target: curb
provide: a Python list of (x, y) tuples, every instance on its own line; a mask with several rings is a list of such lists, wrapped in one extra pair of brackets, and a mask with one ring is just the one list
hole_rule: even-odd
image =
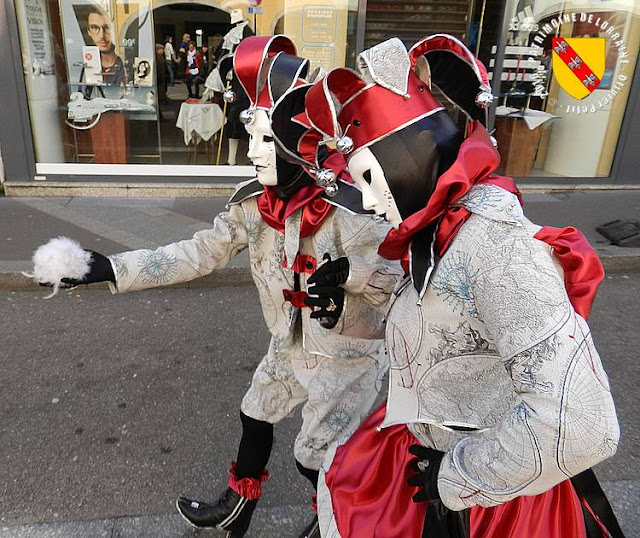
[[(212, 273), (203, 277), (187, 282), (166, 286), (163, 288), (187, 289), (210, 288), (229, 286), (238, 286), (253, 285), (254, 283), (249, 267), (238, 267), (236, 268), (225, 268), (217, 269)], [(43, 287), (35, 283), (18, 272), (0, 272), (0, 291), (34, 291), (43, 292)], [(91, 284), (91, 289), (98, 289), (109, 290), (108, 284), (104, 283)]]
[[(254, 285), (250, 267), (237, 267), (233, 268), (225, 267), (214, 271), (210, 274), (192, 281), (170, 285), (165, 288), (184, 289), (211, 288), (217, 287)], [(607, 274), (633, 273), (640, 272), (640, 248), (634, 248), (624, 249), (619, 247), (607, 246), (596, 250)], [(0, 272), (0, 291), (42, 291), (42, 287), (25, 277), (19, 272), (12, 271)], [(109, 289), (107, 283), (91, 284), (91, 289)]]
[[(109, 197), (134, 198), (156, 198), (161, 194), (163, 198), (193, 198), (230, 197), (235, 191), (238, 182), (207, 183), (203, 182), (186, 183), (170, 182), (146, 182), (64, 181), (49, 180), (45, 181), (4, 181), (4, 196), (11, 197)], [(600, 184), (532, 183), (524, 182), (517, 186), (523, 194), (586, 191), (617, 191), (640, 190), (640, 184)], [(237, 178), (241, 181), (248, 178)]]
[(121, 182), (116, 183), (108, 182), (66, 182), (62, 181), (30, 182), (4, 182), (4, 195), (8, 197), (109, 197), (132, 198), (156, 198), (160, 195), (164, 198), (197, 198), (230, 197), (235, 191), (237, 183), (131, 183)]

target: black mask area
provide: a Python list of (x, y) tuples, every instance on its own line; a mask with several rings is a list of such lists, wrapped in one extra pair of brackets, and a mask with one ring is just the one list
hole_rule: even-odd
[(307, 128), (291, 119), (305, 110), (305, 96), (310, 86), (301, 86), (287, 93), (278, 103), (272, 112), (271, 123), (275, 141), (277, 176), (277, 185), (275, 189), (276, 195), (281, 199), (286, 201), (301, 188), (315, 183), (314, 179), (305, 172), (301, 165), (304, 161), (298, 153), (298, 144), (301, 137), (306, 133)]
[(277, 184), (275, 187), (276, 196), (285, 201), (287, 200), (300, 189), (315, 182), (304, 170), (300, 165), (291, 163), (280, 156), (278, 152), (278, 146), (276, 143), (276, 156)]
[(426, 117), (370, 146), (370, 150), (379, 162), (403, 220), (425, 207), (436, 186), (437, 180), (455, 161), (462, 138), (461, 134), (447, 112), (443, 110)]

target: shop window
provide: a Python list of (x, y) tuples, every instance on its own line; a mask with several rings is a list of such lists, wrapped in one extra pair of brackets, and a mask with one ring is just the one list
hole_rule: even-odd
[[(357, 1), (318, 2), (269, 0), (258, 6), (249, 6), (233, 11), (212, 0), (15, 0), (23, 58), (27, 95), (38, 170), (45, 173), (49, 164), (73, 163), (77, 165), (110, 164), (142, 164), (154, 174), (190, 175), (188, 165), (245, 165), (243, 169), (208, 167), (208, 175), (252, 175), (247, 156), (247, 134), (237, 120), (241, 106), (226, 105), (222, 97), (227, 81), (211, 76), (224, 56), (248, 35), (268, 35), (276, 31), (286, 33), (295, 41), (300, 55), (310, 59), (312, 66), (328, 69), (350, 63), (354, 54)], [(86, 166), (71, 168), (58, 167), (56, 171), (89, 174), (96, 169)]]
[[(609, 177), (632, 81), (640, 42), (640, 17), (634, 0), (617, 2), (597, 1), (550, 2), (546, 0), (524, 0), (516, 3), (508, 30), (496, 113), (495, 134), (502, 160), (500, 172), (521, 177)], [(491, 71), (495, 66), (497, 49), (494, 45), (489, 59)]]

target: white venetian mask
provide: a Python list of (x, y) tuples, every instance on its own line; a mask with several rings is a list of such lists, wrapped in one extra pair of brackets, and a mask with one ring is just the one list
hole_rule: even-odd
[(383, 170), (378, 160), (370, 150), (366, 147), (357, 151), (348, 161), (348, 169), (354, 181), (362, 192), (362, 198), (363, 208), (367, 210), (373, 210), (377, 215), (382, 216), (396, 229), (403, 220), (401, 216), (389, 186)]
[(277, 185), (276, 151), (272, 135), (272, 131), (270, 121), (267, 112), (261, 109), (253, 110), (253, 120), (249, 123), (245, 124), (245, 128), (250, 136), (248, 156), (256, 168), (257, 179), (262, 185), (271, 186)]

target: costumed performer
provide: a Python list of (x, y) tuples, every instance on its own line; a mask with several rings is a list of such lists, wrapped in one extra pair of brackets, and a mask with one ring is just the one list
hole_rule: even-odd
[[(401, 260), (408, 276), (395, 292), (384, 332), (391, 365), (388, 402), (373, 413), (345, 443), (329, 452), (322, 468), (318, 502), (322, 537), (454, 537), (491, 538), (623, 536), (590, 468), (615, 454), (620, 433), (608, 381), (585, 320), (604, 270), (585, 237), (573, 228), (559, 229), (535, 225), (524, 216), (518, 191), (512, 179), (494, 175), (500, 158), (485, 127), (486, 111), (492, 100), (485, 70), (462, 43), (452, 36), (437, 34), (418, 41), (408, 53), (400, 39), (392, 39), (363, 52), (358, 58), (359, 73), (338, 68), (306, 93), (306, 113), (313, 126), (346, 151), (350, 174), (362, 191), (363, 206), (383, 216), (394, 227), (378, 250), (385, 258)], [(464, 141), (443, 105), (431, 93), (435, 86), (467, 116)], [(331, 273), (331, 264), (324, 265), (323, 273)]]
[[(196, 527), (224, 529), (233, 538), (244, 536), (261, 493), (273, 441), (273, 426), (302, 404), (302, 426), (293, 446), (297, 469), (316, 487), (319, 468), (327, 448), (368, 414), (379, 391), (388, 362), (382, 348), (382, 340), (345, 336), (350, 326), (360, 324), (378, 331), (383, 318), (376, 310), (384, 310), (402, 271), (398, 263), (381, 258), (376, 250), (390, 228), (362, 209), (360, 193), (338, 173), (336, 181), (321, 186), (298, 165), (293, 165), (276, 156), (268, 114), (276, 101), (291, 88), (304, 82), (308, 61), (295, 56), (294, 44), (284, 36), (247, 38), (240, 44), (235, 57), (236, 73), (251, 101), (251, 108), (242, 115), (251, 137), (249, 154), (257, 168), (257, 179), (240, 184), (230, 200), (228, 211), (217, 216), (212, 229), (197, 232), (193, 238), (153, 250), (138, 250), (105, 257), (93, 252), (89, 275), (75, 280), (64, 279), (66, 284), (109, 281), (112, 291), (120, 293), (182, 282), (205, 275), (222, 266), (248, 246), (253, 278), (257, 286), (266, 324), (272, 336), (269, 348), (253, 377), (252, 383), (241, 404), (242, 435), (237, 458), (231, 468), (228, 483), (218, 500), (210, 504), (180, 497), (177, 502), (179, 512)], [(315, 312), (305, 301), (314, 301), (307, 295), (308, 278), (327, 255), (336, 258), (350, 256), (344, 292)], [(301, 535), (318, 538), (317, 515)], [(340, 154), (337, 161), (345, 165)]]

